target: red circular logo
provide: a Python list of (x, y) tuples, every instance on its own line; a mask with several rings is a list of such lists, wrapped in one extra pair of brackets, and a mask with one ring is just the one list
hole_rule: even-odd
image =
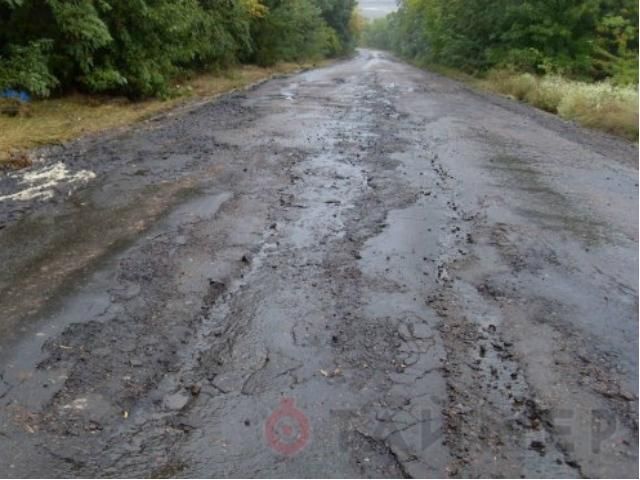
[(276, 452), (283, 455), (291, 456), (296, 454), (306, 447), (310, 436), (310, 426), (307, 418), (302, 411), (296, 408), (292, 398), (284, 398), (278, 407), (267, 419), (265, 425), (265, 434), (268, 445)]

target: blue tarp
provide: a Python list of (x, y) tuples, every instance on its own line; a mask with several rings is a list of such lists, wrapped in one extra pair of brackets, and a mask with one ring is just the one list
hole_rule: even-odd
[(7, 89), (0, 92), (0, 98), (12, 98), (17, 100), (21, 102), (29, 102), (31, 99), (30, 95), (25, 91), (19, 91), (12, 89)]

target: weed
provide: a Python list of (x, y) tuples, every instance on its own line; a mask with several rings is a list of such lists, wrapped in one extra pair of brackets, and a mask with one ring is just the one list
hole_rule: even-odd
[(584, 126), (601, 130), (637, 141), (638, 137), (638, 91), (635, 86), (618, 86), (608, 82), (590, 83), (572, 80), (556, 75), (538, 77), (530, 74), (501, 70), (489, 72), (485, 78), (475, 83), (483, 88), (524, 101), (544, 110), (557, 114), (563, 118), (575, 121)]

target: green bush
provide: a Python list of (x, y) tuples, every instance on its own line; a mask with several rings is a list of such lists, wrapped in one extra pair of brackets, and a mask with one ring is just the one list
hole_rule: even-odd
[(338, 55), (349, 51), (354, 45), (350, 22), (356, 0), (0, 0), (0, 89), (9, 87), (29, 90), (33, 95), (48, 96), (54, 88), (103, 92), (124, 93), (132, 97), (169, 94), (171, 80), (177, 75), (190, 71), (224, 67), (238, 61), (257, 61), (264, 65), (283, 60), (299, 60), (327, 55)]
[(257, 22), (254, 27), (255, 51), (255, 61), (260, 65), (271, 65), (279, 60), (292, 61), (297, 61), (303, 58), (319, 57), (325, 54), (327, 50), (327, 38), (319, 7), (309, 0), (281, 0), (273, 2), (265, 2), (269, 9), (269, 13)]
[(47, 55), (51, 41), (40, 40), (31, 42), (25, 46), (11, 45), (6, 51), (6, 57), (0, 56), (0, 91), (9, 88), (19, 89), (23, 88), (35, 95), (42, 96), (48, 96), (52, 88), (56, 87), (58, 83), (57, 79), (51, 75), (47, 66), (48, 59)]
[(621, 84), (638, 83), (638, 0), (559, 0), (551, 2), (547, 0), (400, 0), (398, 11), (368, 25), (362, 40), (367, 45), (391, 50), (414, 61), (440, 64), (473, 73), (486, 71), (493, 68), (509, 69), (537, 74), (560, 74), (575, 78), (599, 80), (610, 78)]
[(268, 10), (267, 14), (255, 21), (252, 30), (255, 49), (252, 60), (261, 65), (270, 65), (280, 60), (291, 61), (298, 61), (305, 58), (316, 58), (328, 55), (341, 55), (355, 47), (354, 35), (350, 27), (352, 15), (356, 4), (355, 0), (264, 0), (264, 4)]

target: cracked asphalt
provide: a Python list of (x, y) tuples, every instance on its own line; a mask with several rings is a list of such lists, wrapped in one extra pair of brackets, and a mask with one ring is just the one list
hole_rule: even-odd
[[(638, 477), (638, 145), (581, 128), (516, 102), (477, 92), (450, 79), (409, 66), (380, 51), (361, 50), (351, 59), (270, 82), (203, 104), (186, 107), (135, 127), (43, 149), (31, 170), (0, 176), (0, 470), (10, 477)], [(54, 168), (63, 178), (56, 185), (32, 185)]]

